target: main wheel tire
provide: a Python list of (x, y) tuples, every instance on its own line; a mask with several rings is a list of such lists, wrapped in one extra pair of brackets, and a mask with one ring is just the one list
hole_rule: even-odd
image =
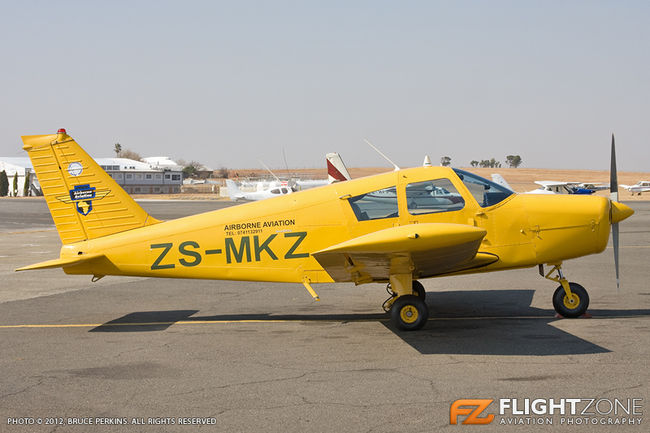
[(425, 300), (426, 296), (426, 292), (423, 285), (418, 281), (413, 279), (412, 284), (413, 294), (417, 296), (423, 300)]
[(566, 318), (577, 318), (585, 313), (589, 305), (589, 297), (585, 288), (579, 284), (570, 281), (570, 289), (572, 293), (572, 297), (566, 296), (564, 289), (561, 285), (557, 288), (553, 296), (553, 305), (557, 313)]
[(391, 320), (396, 327), (402, 330), (409, 331), (421, 329), (427, 322), (428, 318), (428, 309), (423, 299), (417, 296), (411, 295), (406, 295), (398, 298), (393, 304), (391, 308)]

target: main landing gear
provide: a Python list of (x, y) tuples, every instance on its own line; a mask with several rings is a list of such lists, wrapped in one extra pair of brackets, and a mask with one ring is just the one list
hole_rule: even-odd
[[(420, 282), (407, 277), (399, 281), (395, 278), (391, 276), (391, 282), (387, 286), (387, 290), (390, 296), (382, 306), (385, 311), (390, 313), (392, 323), (399, 329), (409, 331), (421, 329), (427, 323), (428, 317), (428, 308), (425, 302), (426, 292), (423, 286)], [(405, 280), (411, 280), (411, 290), (404, 290)]]
[[(540, 274), (550, 280), (560, 283), (553, 296), (553, 306), (558, 314), (566, 318), (575, 318), (584, 315), (589, 305), (589, 297), (585, 288), (579, 284), (567, 281), (562, 272), (561, 265), (555, 265), (545, 276), (543, 270), (543, 265), (540, 265)], [(552, 272), (558, 272), (556, 277), (551, 276)]]

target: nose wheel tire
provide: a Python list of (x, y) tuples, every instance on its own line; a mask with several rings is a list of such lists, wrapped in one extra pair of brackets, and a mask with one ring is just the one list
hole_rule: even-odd
[(564, 288), (560, 285), (556, 290), (553, 296), (553, 305), (557, 313), (566, 318), (577, 318), (585, 313), (589, 305), (589, 297), (587, 291), (581, 285), (571, 282), (569, 284), (571, 292), (571, 296), (566, 295)]
[(398, 328), (402, 330), (409, 331), (421, 329), (427, 322), (428, 318), (428, 310), (427, 306), (422, 298), (414, 295), (406, 295), (398, 298), (393, 304), (390, 311), (393, 324)]

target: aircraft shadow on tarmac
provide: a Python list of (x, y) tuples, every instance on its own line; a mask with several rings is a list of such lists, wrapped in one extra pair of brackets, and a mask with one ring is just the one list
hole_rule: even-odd
[[(182, 310), (134, 312), (94, 328), (89, 332), (128, 332), (161, 331), (180, 321), (188, 322), (253, 321), (338, 322), (379, 321), (404, 341), (422, 354), (453, 354), (533, 356), (605, 353), (610, 350), (549, 325), (557, 319), (554, 310), (531, 307), (534, 290), (490, 290), (486, 291), (464, 291), (428, 292), (426, 300), (430, 313), (430, 320), (423, 329), (415, 332), (404, 332), (393, 328), (388, 321), (388, 314), (241, 314), (206, 316), (193, 316), (199, 310)], [(600, 318), (650, 317), (650, 309), (624, 310), (611, 310), (589, 309), (595, 321)]]

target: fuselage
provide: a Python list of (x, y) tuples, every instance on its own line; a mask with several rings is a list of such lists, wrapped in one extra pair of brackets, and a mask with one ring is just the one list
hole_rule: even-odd
[[(499, 257), (494, 263), (479, 268), (465, 269), (461, 266), (451, 273), (486, 272), (552, 263), (603, 251), (606, 246), (610, 229), (610, 201), (603, 197), (558, 195), (517, 195), (488, 181), (483, 185), (468, 173), (458, 172), (446, 167), (417, 167), (333, 184), (257, 202), (253, 202), (156, 224), (86, 241), (62, 246), (61, 257), (101, 252), (104, 259), (65, 268), (66, 273), (79, 274), (218, 279), (285, 282), (301, 282), (307, 277), (313, 282), (333, 282), (332, 278), (311, 255), (316, 252), (353, 238), (391, 227), (425, 223), (451, 223), (480, 227), (487, 231), (478, 251)], [(429, 204), (422, 202), (426, 188), (443, 188), (450, 196), (436, 195)], [(397, 191), (392, 202), (390, 194), (393, 188)], [(373, 194), (381, 200), (373, 202)]]

